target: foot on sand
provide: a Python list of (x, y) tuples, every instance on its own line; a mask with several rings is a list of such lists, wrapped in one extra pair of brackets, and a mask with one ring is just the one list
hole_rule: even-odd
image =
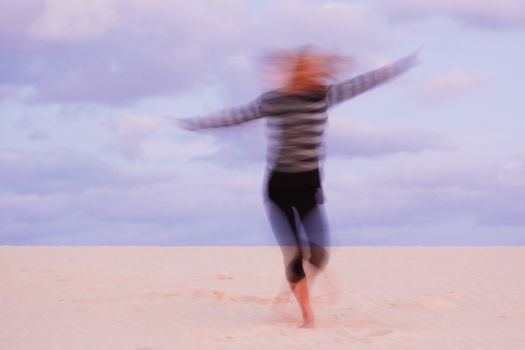
[(306, 329), (314, 329), (315, 327), (315, 323), (312, 321), (304, 321), (303, 324), (300, 325), (299, 328)]
[(303, 314), (303, 324), (298, 327), (300, 328), (304, 328), (311, 329), (315, 328), (315, 324), (314, 320), (313, 313), (309, 313), (311, 314)]

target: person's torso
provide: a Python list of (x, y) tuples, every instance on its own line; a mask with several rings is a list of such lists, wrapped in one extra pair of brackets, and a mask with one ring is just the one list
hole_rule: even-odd
[(327, 120), (327, 100), (325, 91), (306, 93), (299, 93), (293, 94), (273, 91), (263, 95), (261, 99), (261, 107), (267, 116), (268, 136), (268, 163), (272, 169), (283, 172), (301, 172), (313, 170), (319, 168), (319, 163), (324, 157), (323, 137)]

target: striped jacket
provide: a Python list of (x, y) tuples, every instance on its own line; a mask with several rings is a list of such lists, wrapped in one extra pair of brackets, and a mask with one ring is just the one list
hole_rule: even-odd
[(225, 127), (239, 124), (267, 116), (268, 136), (268, 148), (267, 157), (268, 167), (272, 170), (291, 173), (310, 171), (319, 168), (319, 163), (324, 156), (323, 136), (327, 120), (327, 110), (341, 102), (350, 99), (379, 85), (399, 75), (415, 65), (415, 55), (411, 55), (386, 66), (369, 72), (343, 82), (327, 86), (324, 91), (297, 93), (285, 93), (276, 90), (264, 93), (254, 101), (244, 106), (222, 110), (206, 117), (181, 119), (177, 122), (180, 127), (190, 130)]

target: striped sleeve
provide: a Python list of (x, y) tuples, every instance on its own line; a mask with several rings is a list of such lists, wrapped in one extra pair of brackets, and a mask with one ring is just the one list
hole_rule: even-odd
[(394, 78), (407, 71), (417, 64), (417, 54), (412, 54), (384, 67), (374, 70), (338, 84), (331, 85), (328, 90), (327, 99), (328, 107), (331, 107), (339, 103), (352, 98), (376, 87)]
[(264, 116), (259, 99), (246, 105), (222, 110), (204, 117), (186, 118), (176, 120), (176, 124), (181, 128), (192, 131), (205, 129), (226, 127), (235, 125), (250, 121)]

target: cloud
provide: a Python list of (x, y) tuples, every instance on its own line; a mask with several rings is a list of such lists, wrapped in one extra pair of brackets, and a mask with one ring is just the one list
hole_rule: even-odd
[(241, 125), (235, 127), (218, 129), (212, 129), (202, 132), (198, 132), (193, 135), (197, 138), (202, 138), (204, 135), (211, 136), (214, 144), (214, 152), (211, 154), (199, 155), (194, 159), (212, 161), (215, 163), (219, 163), (227, 167), (236, 168), (242, 168), (250, 165), (261, 164), (265, 161), (266, 157), (265, 125), (260, 121), (254, 121)]
[(487, 76), (483, 74), (469, 72), (459, 69), (454, 69), (442, 74), (430, 78), (422, 82), (419, 91), (422, 97), (429, 100), (438, 100), (461, 96), (486, 84), (488, 80)]
[(64, 195), (48, 195), (44, 196), (32, 194), (21, 194), (11, 195), (0, 195), (0, 211), (2, 214), (0, 222), (29, 222), (36, 224), (56, 220), (62, 217), (67, 210), (68, 203)]
[(237, 217), (243, 217), (242, 221), (257, 214), (256, 206), (262, 202), (261, 198), (257, 196), (260, 181), (255, 180), (254, 176), (243, 173), (232, 173), (228, 176), (222, 176), (204, 173), (162, 182), (146, 183), (125, 188), (99, 188), (82, 194), (81, 200), (75, 201), (76, 205), (88, 216), (98, 220), (111, 222), (116, 221), (126, 223), (150, 223), (169, 225), (174, 228), (180, 225), (188, 225), (202, 221), (224, 224), (232, 218)]
[[(31, 152), (8, 151), (0, 151), (0, 191), (5, 193), (26, 194), (44, 194), (77, 193), (91, 188), (128, 186), (146, 181), (142, 176), (124, 173), (114, 167), (110, 164), (92, 155), (72, 151), (58, 150), (29, 153)], [(162, 180), (155, 176), (156, 181)]]
[(487, 193), (482, 204), (478, 219), (481, 224), (492, 226), (525, 226), (525, 155), (516, 155), (502, 164), (498, 168), (494, 173), (494, 190)]
[(374, 157), (400, 153), (418, 153), (427, 150), (449, 150), (453, 148), (451, 142), (441, 135), (433, 131), (421, 130), (387, 130), (378, 128), (370, 124), (345, 120), (340, 118), (332, 118), (329, 123), (327, 135), (327, 143), (328, 155), (347, 157)]
[[(350, 121), (340, 118), (331, 118), (329, 122), (325, 136), (326, 150), (326, 157), (333, 157), (350, 158), (359, 157), (370, 158), (405, 153), (414, 154), (430, 150), (449, 151), (455, 148), (452, 142), (443, 136), (433, 131), (404, 129), (391, 130), (381, 129), (368, 123)], [(265, 137), (265, 126), (260, 120), (231, 128), (213, 129), (202, 132), (192, 133), (193, 138), (197, 139), (211, 136), (214, 143), (213, 152), (208, 152), (204, 154), (196, 154), (194, 160), (205, 160), (231, 168), (241, 168), (252, 166), (260, 167), (266, 159), (266, 151), (267, 141)]]
[(433, 158), (430, 162), (423, 158), (405, 162), (398, 167), (392, 168), (388, 175), (376, 180), (375, 183), (381, 186), (391, 186), (411, 190), (436, 190), (450, 188), (460, 188), (471, 191), (475, 191), (488, 188), (497, 184), (495, 173), (502, 166), (495, 164), (479, 164), (463, 160), (457, 161), (452, 158), (446, 161), (437, 161)]
[(27, 36), (27, 29), (44, 9), (45, 3), (41, 0), (22, 0), (3, 5), (0, 14), (0, 37), (2, 40), (0, 43), (4, 43), (9, 40), (9, 44), (13, 44), (10, 39), (19, 39)]
[[(55, 161), (56, 171), (41, 171), (42, 165), (34, 165), (35, 175), (43, 183), (39, 186), (24, 186), (27, 174), (18, 183), (10, 179), (0, 193), (0, 240), (5, 244), (211, 244), (273, 243), (271, 232), (264, 213), (261, 192), (263, 173), (239, 168), (199, 167), (179, 171), (177, 177), (166, 176), (160, 181), (156, 176), (144, 176), (140, 180), (121, 170), (120, 175), (103, 184), (90, 181), (96, 174), (82, 174), (86, 167), (70, 166), (78, 171), (77, 177), (69, 176), (67, 181), (78, 184), (67, 186), (71, 191), (54, 191), (53, 182), (64, 182), (64, 164)], [(524, 225), (522, 199), (525, 195), (525, 156), (519, 155), (503, 162), (487, 164), (455, 162), (445, 157), (440, 162), (433, 158), (424, 160), (410, 159), (390, 167), (382, 167), (380, 172), (367, 171), (367, 177), (341, 172), (332, 172), (326, 180), (327, 207), (332, 229), (336, 235), (346, 230), (389, 230), (398, 232), (402, 229), (419, 230), (423, 236), (428, 229), (433, 232), (443, 223), (453, 226), (457, 222), (473, 221), (471, 228), (474, 232), (476, 227), (498, 230), (502, 227), (518, 228)], [(24, 175), (12, 166), (16, 161), (16, 154), (3, 152), (0, 167)], [(467, 235), (457, 233), (468, 243), (477, 242), (475, 233)], [(351, 243), (355, 236), (339, 237), (342, 243)], [(404, 243), (391, 236), (387, 241), (396, 244)], [(43, 157), (39, 154), (27, 162)], [(503, 242), (494, 237), (490, 242)]]
[[(243, 230), (259, 228), (264, 221), (260, 191), (261, 174), (255, 176), (239, 171), (218, 172), (198, 171), (183, 177), (172, 177), (159, 181), (153, 176), (124, 185), (100, 186), (81, 186), (84, 190), (57, 193), (43, 192), (36, 188), (28, 188), (23, 193), (15, 191), (0, 193), (0, 241), (4, 244), (34, 243), (51, 244), (102, 244), (106, 242), (125, 244), (163, 244), (213, 244), (246, 242), (236, 234)], [(253, 232), (247, 234), (249, 240), (253, 239)]]
[(125, 116), (114, 120), (110, 127), (120, 150), (125, 156), (131, 159), (136, 159), (142, 152), (142, 146), (149, 136), (159, 129), (162, 121), (159, 117), (138, 116)]
[(353, 52), (362, 47), (370, 48), (383, 43), (383, 39), (378, 29), (380, 22), (379, 18), (370, 7), (355, 3), (350, 3), (327, 1), (297, 1), (274, 1), (269, 10), (262, 20), (270, 22), (272, 26), (265, 26), (261, 29), (268, 33), (272, 39), (276, 39), (278, 43), (285, 39), (289, 42), (295, 42), (299, 44), (318, 44), (332, 46), (332, 48), (351, 47)]
[[(342, 46), (356, 51), (381, 45), (381, 35), (374, 24), (378, 17), (366, 7), (351, 4), (295, 1), (272, 1), (261, 10), (250, 2), (201, 0), (169, 2), (161, 0), (146, 1), (100, 0), (48, 0), (31, 2), (23, 6), (16, 2), (6, 4), (2, 10), (13, 15), (8, 26), (0, 25), (0, 51), (6, 52), (0, 72), (0, 84), (6, 92), (19, 88), (33, 91), (31, 96), (21, 96), (36, 103), (68, 102), (87, 102), (112, 105), (135, 102), (143, 98), (200, 90), (205, 86), (216, 85), (234, 102), (253, 96), (259, 86), (253, 60), (260, 55), (261, 49), (310, 43), (337, 49)], [(20, 94), (9, 93), (4, 97), (15, 96)]]
[(494, 226), (498, 227), (505, 226), (525, 226), (525, 201), (522, 199), (525, 198), (525, 188), (519, 188), (521, 189), (495, 191), (486, 195), (479, 204), (476, 217), (478, 222), (482, 225), (487, 226)]
[[(441, 161), (420, 159), (402, 163), (386, 172), (371, 174), (369, 179), (361, 179), (357, 177), (337, 177), (331, 186), (335, 212), (340, 228), (351, 225), (356, 227), (385, 226), (435, 225), (445, 222), (472, 220), (482, 226), (524, 226), (525, 222), (523, 214), (525, 210), (523, 199), (525, 195), (525, 157), (516, 156), (499, 163), (479, 163), (448, 160)], [(345, 198), (351, 194), (351, 202)]]
[(28, 31), (30, 36), (39, 39), (43, 39), (55, 41), (72, 41), (77, 39), (94, 38), (101, 36), (116, 24), (117, 15), (111, 6), (111, 2), (106, 0), (72, 0), (68, 1), (58, 0), (46, 0), (43, 13), (31, 24)]
[(412, 19), (429, 17), (434, 16), (447, 16), (455, 19), (465, 24), (477, 27), (501, 30), (525, 27), (525, 3), (520, 0), (504, 0), (495, 2), (488, 0), (429, 0), (425, 1), (411, 0), (384, 0), (381, 5), (387, 13), (393, 17), (399, 19)]
[(41, 141), (48, 140), (52, 137), (50, 135), (47, 131), (40, 129), (35, 129), (31, 131), (30, 131), (28, 135), (28, 138), (35, 141)]
[[(396, 182), (391, 182), (387, 185), (383, 185), (373, 180), (357, 178), (349, 185), (347, 180), (340, 175), (332, 180), (326, 191), (327, 205), (330, 209), (331, 215), (334, 221), (332, 227), (336, 230), (363, 228), (384, 227), (394, 228), (415, 226), (423, 228), (445, 222), (455, 222), (464, 218), (470, 214), (470, 193), (460, 188), (437, 187), (431, 188), (411, 188), (396, 186)], [(379, 174), (384, 176), (388, 179), (389, 174)]]
[(520, 156), (516, 155), (503, 164), (499, 170), (496, 175), (497, 182), (501, 185), (510, 188), (525, 188), (525, 155)]

